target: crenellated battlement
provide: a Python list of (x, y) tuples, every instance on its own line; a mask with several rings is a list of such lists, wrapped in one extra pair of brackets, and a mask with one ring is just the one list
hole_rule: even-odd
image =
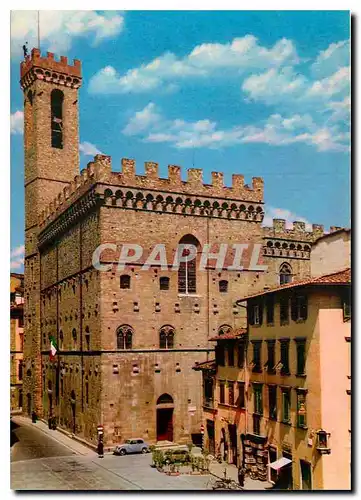
[(187, 194), (202, 196), (219, 197), (243, 201), (249, 201), (263, 203), (263, 179), (259, 177), (252, 177), (252, 188), (244, 183), (244, 176), (239, 174), (232, 175), (232, 187), (224, 186), (223, 172), (212, 172), (212, 184), (205, 184), (203, 181), (203, 169), (188, 168), (186, 181), (182, 181), (181, 171), (181, 167), (173, 165), (168, 165), (168, 178), (160, 178), (158, 172), (158, 164), (153, 162), (145, 162), (145, 175), (136, 175), (136, 162), (132, 159), (122, 159), (121, 163), (122, 169), (120, 173), (112, 172), (112, 182), (116, 185), (127, 185), (135, 187)]
[[(145, 162), (145, 175), (136, 175), (136, 161), (129, 159), (122, 159), (122, 172), (112, 172), (111, 165), (111, 157), (103, 155), (96, 155), (93, 161), (67, 186), (63, 190), (41, 214), (39, 218), (39, 225), (42, 230), (67, 209), (93, 185), (101, 183), (102, 187), (97, 188), (97, 196), (102, 199), (105, 204), (109, 203), (127, 208), (159, 210), (169, 211), (191, 215), (237, 218), (259, 222), (263, 221), (263, 179), (255, 176), (252, 180), (252, 188), (244, 184), (244, 175), (233, 175), (232, 187), (224, 186), (223, 173), (217, 172), (212, 172), (212, 184), (203, 184), (203, 171), (199, 169), (189, 169), (187, 181), (182, 181), (180, 167), (172, 165), (168, 166), (168, 178), (160, 178), (158, 172), (158, 164), (153, 162)], [(122, 191), (119, 187), (127, 187), (127, 191)], [(227, 203), (229, 200), (237, 203)]]
[(27, 88), (33, 81), (37, 79), (59, 84), (74, 88), (79, 88), (81, 85), (82, 76), (81, 75), (81, 61), (74, 59), (73, 65), (69, 65), (67, 57), (63, 56), (60, 56), (60, 60), (56, 60), (53, 53), (47, 52), (46, 57), (42, 57), (39, 49), (33, 48), (30, 56), (26, 56), (25, 60), (21, 62), (20, 69), (20, 74), (21, 78), (20, 82), (23, 89)]
[(98, 181), (103, 181), (111, 171), (110, 157), (103, 155), (98, 155), (94, 158), (94, 162), (88, 163), (87, 167), (80, 172), (80, 175), (76, 176), (70, 184), (64, 187), (63, 191), (59, 193), (57, 197), (43, 210), (39, 218), (39, 226), (42, 229), (75, 201), (89, 189), (91, 185)]
[(272, 227), (263, 227), (264, 238), (287, 239), (291, 239), (299, 241), (309, 241), (311, 242), (318, 238), (324, 234), (324, 225), (312, 224), (312, 231), (306, 230), (306, 226), (305, 222), (301, 221), (294, 221), (292, 228), (286, 229), (286, 221), (283, 219), (274, 218)]

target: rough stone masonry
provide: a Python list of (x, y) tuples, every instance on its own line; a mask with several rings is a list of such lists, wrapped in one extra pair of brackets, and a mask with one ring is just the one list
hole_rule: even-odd
[[(313, 225), (313, 232), (306, 232), (304, 222), (295, 222), (292, 229), (286, 229), (284, 221), (276, 219), (272, 228), (264, 228), (263, 179), (254, 176), (251, 187), (245, 184), (243, 175), (233, 175), (232, 187), (224, 187), (222, 173), (212, 172), (212, 185), (203, 184), (201, 169), (189, 169), (187, 182), (182, 180), (180, 166), (169, 166), (168, 178), (159, 178), (157, 163), (146, 162), (144, 176), (137, 175), (134, 160), (123, 159), (121, 173), (111, 171), (111, 157), (99, 155), (79, 174), (78, 93), (82, 82), (80, 61), (70, 65), (64, 56), (58, 62), (51, 52), (42, 57), (37, 48), (21, 64), (21, 84), (24, 94), (25, 203), (25, 272), (24, 411), (30, 415), (34, 411), (45, 419), (51, 414), (56, 416), (60, 426), (94, 443), (97, 438), (97, 425), (104, 425), (104, 444), (111, 445), (131, 437), (142, 437), (151, 443), (164, 439), (183, 443), (200, 434), (202, 403), (202, 374), (191, 369), (195, 364), (214, 357), (213, 344), (208, 340), (226, 325), (235, 328), (246, 326), (244, 309), (235, 305), (236, 300), (252, 291), (277, 284), (281, 268), (285, 265), (293, 277), (307, 277), (310, 272), (309, 255), (311, 243), (324, 232), (322, 226)], [(262, 244), (263, 264), (268, 265), (268, 271), (216, 269), (212, 259), (203, 273), (187, 263), (178, 272), (155, 265), (141, 271), (141, 260), (120, 273), (114, 269), (119, 256), (105, 251), (101, 255), (102, 262), (113, 264), (107, 272), (97, 271), (92, 265), (92, 254), (101, 243), (136, 243), (147, 250), (160, 243), (166, 243), (167, 261), (172, 262), (178, 243), (193, 243), (200, 252), (206, 243), (215, 249), (222, 243)], [(50, 336), (56, 339), (58, 351), (54, 361), (49, 360)]]

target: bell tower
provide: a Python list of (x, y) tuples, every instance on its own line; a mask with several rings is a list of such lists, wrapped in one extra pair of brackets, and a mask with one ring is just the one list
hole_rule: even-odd
[(25, 195), (25, 289), (24, 382), (24, 410), (30, 414), (33, 410), (42, 415), (41, 390), (41, 368), (40, 301), (40, 258), (37, 245), (39, 216), (42, 211), (74, 178), (79, 172), (78, 91), (82, 83), (80, 61), (74, 60), (73, 65), (69, 65), (66, 57), (61, 56), (59, 61), (54, 59), (54, 53), (47, 52), (46, 57), (42, 57), (39, 49), (34, 48), (30, 56), (26, 56), (20, 66), (20, 84), (24, 94), (24, 131)]

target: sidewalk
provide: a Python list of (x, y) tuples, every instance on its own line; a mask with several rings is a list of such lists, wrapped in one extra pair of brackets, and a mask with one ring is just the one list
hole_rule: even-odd
[[(209, 469), (210, 473), (220, 478), (224, 479), (224, 472), (226, 467), (226, 477), (233, 480), (238, 484), (238, 470), (236, 466), (232, 464), (220, 463), (213, 461), (210, 465)], [(247, 476), (246, 476), (243, 490), (264, 490), (272, 485), (272, 483), (265, 481), (254, 480)]]
[(79, 441), (79, 438), (72, 438), (70, 434), (65, 431), (59, 430), (53, 430), (49, 429), (47, 424), (41, 420), (38, 420), (37, 423), (32, 423), (31, 419), (27, 417), (21, 416), (13, 416), (12, 420), (20, 425), (35, 426), (39, 430), (68, 448), (78, 455), (90, 457), (96, 457), (97, 453), (92, 449)]

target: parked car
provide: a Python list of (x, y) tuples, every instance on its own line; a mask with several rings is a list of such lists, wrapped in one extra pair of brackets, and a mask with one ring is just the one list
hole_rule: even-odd
[(130, 439), (126, 440), (124, 444), (117, 445), (113, 453), (115, 455), (124, 455), (134, 453), (142, 453), (144, 454), (149, 452), (149, 446), (143, 439), (139, 438), (134, 438), (136, 439)]

